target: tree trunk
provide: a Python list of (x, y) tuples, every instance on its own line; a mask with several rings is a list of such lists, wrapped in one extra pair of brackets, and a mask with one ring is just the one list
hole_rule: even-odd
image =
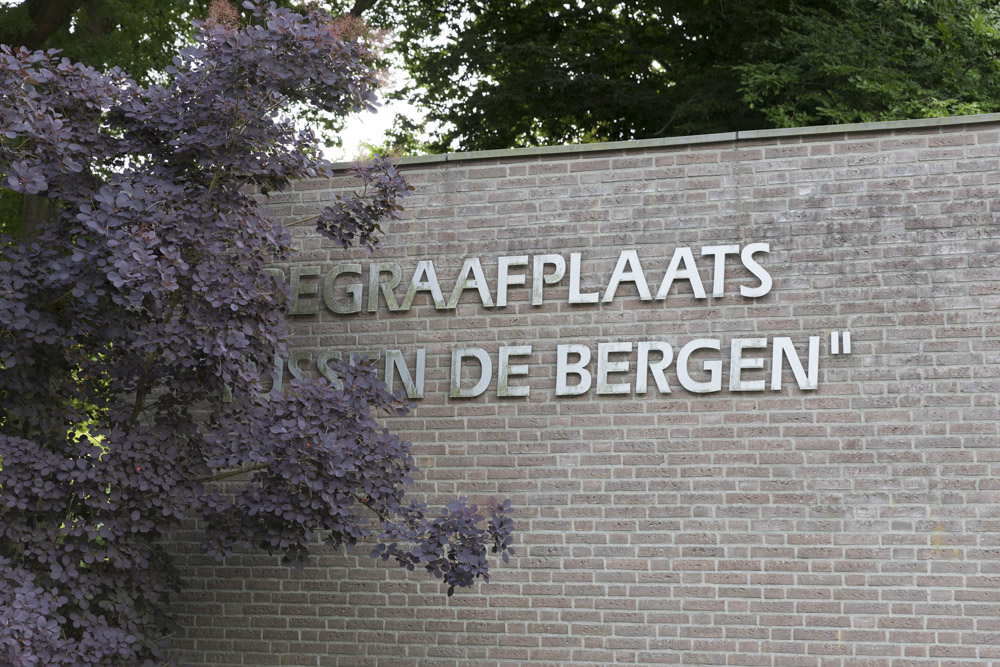
[(23, 46), (31, 50), (38, 50), (44, 48), (45, 42), (52, 34), (69, 25), (71, 17), (83, 5), (83, 0), (25, 0), (16, 10), (26, 10), (34, 26), (26, 32), (12, 33), (0, 28), (0, 41), (14, 47)]
[(28, 195), (23, 196), (21, 228), (19, 234), (20, 238), (27, 239), (35, 236), (40, 225), (47, 220), (55, 216), (57, 210), (55, 205), (51, 199), (40, 195)]
[(378, 0), (355, 0), (355, 1), (349, 13), (356, 17), (361, 17), (364, 11), (368, 10), (376, 4)]

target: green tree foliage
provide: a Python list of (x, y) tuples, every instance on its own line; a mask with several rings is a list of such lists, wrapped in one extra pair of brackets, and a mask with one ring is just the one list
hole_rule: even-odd
[[(351, 14), (397, 34), (396, 50), (415, 84), (402, 95), (427, 112), (426, 124), (402, 119), (390, 144), (407, 152), (484, 149), (545, 144), (632, 139), (764, 128), (988, 112), (1000, 109), (1000, 16), (993, 0), (672, 0), (353, 0), (328, 0), (318, 3), (336, 14)], [(190, 19), (206, 16), (208, 0), (23, 0), (0, 9), (0, 43), (63, 49), (67, 56), (102, 69), (122, 65), (142, 83), (166, 67), (177, 41), (187, 39)], [(427, 128), (436, 128), (428, 146), (416, 140)], [(316, 115), (307, 118), (335, 129), (336, 123)], [(304, 0), (282, 0), (278, 5), (302, 8)]]
[(401, 27), (399, 48), (416, 83), (409, 97), (429, 111), (430, 122), (442, 126), (431, 146), (434, 150), (479, 149), (570, 142), (631, 139), (772, 127), (986, 112), (1000, 109), (1000, 88), (997, 76), (998, 18), (995, 3), (984, 0), (832, 0), (798, 3), (785, 0), (626, 0), (395, 0), (393, 16)]
[(731, 65), (742, 62), (743, 45), (761, 31), (773, 30), (772, 0), (708, 3), (698, 0), (665, 3), (646, 0), (625, 3), (564, 0), (451, 0), (433, 3), (403, 0), (399, 48), (416, 85), (411, 98), (428, 111), (430, 120), (445, 125), (433, 148), (487, 149), (523, 145), (627, 139), (764, 127), (765, 117), (739, 100), (739, 74)]
[(747, 63), (736, 68), (741, 72), (743, 99), (779, 127), (902, 119), (991, 112), (1000, 109), (1000, 12), (996, 3), (979, 0), (838, 0), (831, 2), (794, 4), (776, 19), (780, 31), (772, 38), (755, 40), (747, 49)]
[(191, 20), (206, 17), (208, 6), (207, 0), (23, 0), (19, 3), (0, 6), (0, 43), (16, 46), (24, 46), (32, 50), (56, 48), (73, 62), (81, 62), (102, 70), (117, 66), (127, 70), (142, 83), (147, 82), (150, 73), (163, 70), (168, 66), (179, 42), (187, 41), (192, 33)]

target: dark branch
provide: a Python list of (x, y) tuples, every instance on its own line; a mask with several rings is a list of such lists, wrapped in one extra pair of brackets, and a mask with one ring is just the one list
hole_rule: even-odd
[(0, 30), (0, 41), (7, 43), (12, 46), (23, 46), (31, 50), (38, 50), (43, 48), (47, 40), (51, 35), (68, 26), (73, 15), (83, 4), (83, 0), (25, 0), (18, 9), (25, 8), (34, 26), (26, 32), (20, 33), (10, 33), (6, 30)]
[(356, 17), (360, 17), (363, 13), (374, 6), (379, 0), (356, 0), (349, 13)]

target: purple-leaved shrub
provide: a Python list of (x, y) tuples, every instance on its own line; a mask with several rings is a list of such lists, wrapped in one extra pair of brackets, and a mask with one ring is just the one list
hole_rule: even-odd
[[(510, 502), (493, 503), (481, 512), (460, 498), (436, 514), (402, 493), (415, 469), (408, 445), (378, 425), (378, 413), (406, 410), (363, 362), (338, 364), (342, 385), (296, 380), (281, 394), (264, 395), (258, 373), (285, 350), (288, 290), (265, 271), (267, 264), (290, 256), (290, 236), (247, 191), (279, 191), (294, 180), (331, 174), (311, 130), (298, 128), (281, 114), (292, 104), (307, 104), (340, 114), (374, 107), (372, 58), (358, 42), (345, 41), (335, 19), (319, 10), (301, 15), (267, 4), (245, 3), (255, 19), (245, 28), (220, 19), (201, 25), (195, 45), (178, 53), (165, 84), (142, 89), (119, 70), (105, 75), (47, 53), (0, 47), (0, 186), (45, 202), (47, 214), (0, 238), (0, 665), (157, 664), (169, 659), (161, 639), (169, 633), (168, 595), (182, 583), (160, 542), (187, 515), (204, 521), (207, 550), (221, 558), (234, 549), (262, 549), (302, 562), (316, 539), (347, 547), (369, 538), (379, 543), (372, 555), (435, 574), (452, 590), (489, 577), (488, 551), (507, 559), (512, 528)], [(319, 231), (335, 243), (376, 246), (379, 219), (396, 217), (409, 187), (387, 160), (358, 169), (366, 185), (363, 195), (337, 199), (317, 218)], [(234, 493), (221, 494), (214, 480), (242, 473)]]

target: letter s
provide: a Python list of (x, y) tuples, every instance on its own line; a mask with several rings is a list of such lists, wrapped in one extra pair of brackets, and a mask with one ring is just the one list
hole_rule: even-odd
[(770, 253), (769, 243), (755, 243), (745, 246), (741, 253), (741, 260), (744, 266), (755, 276), (760, 280), (760, 286), (753, 288), (740, 285), (740, 294), (745, 297), (756, 298), (766, 295), (770, 290), (772, 286), (772, 279), (770, 275), (758, 262), (753, 259), (752, 255), (759, 252)]

